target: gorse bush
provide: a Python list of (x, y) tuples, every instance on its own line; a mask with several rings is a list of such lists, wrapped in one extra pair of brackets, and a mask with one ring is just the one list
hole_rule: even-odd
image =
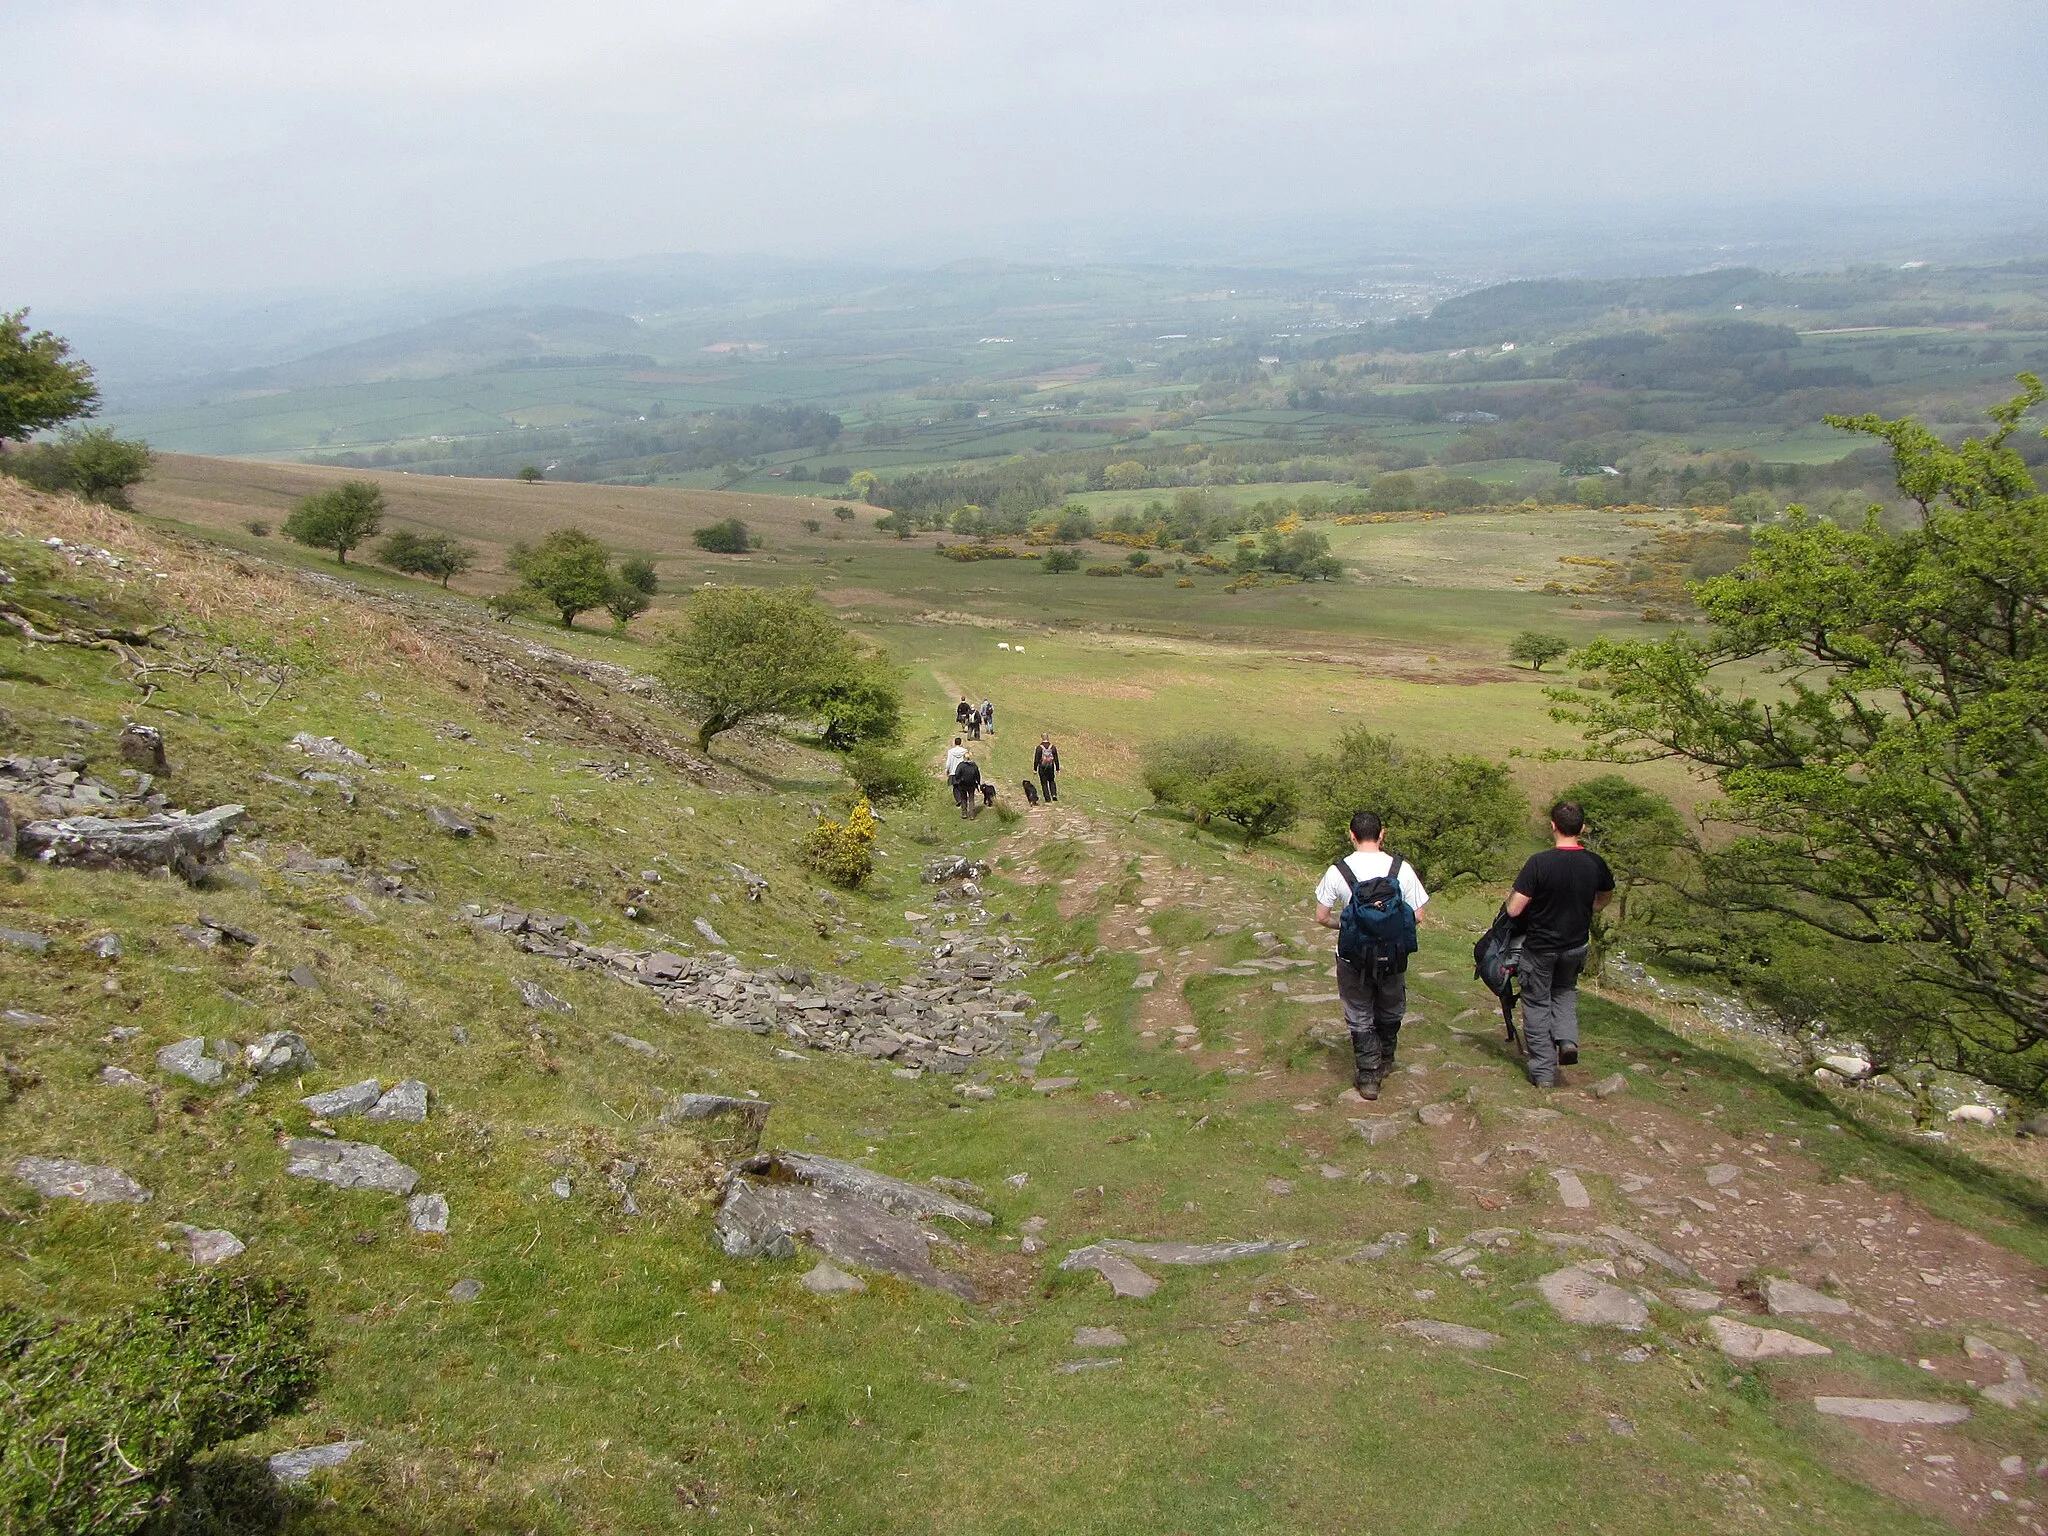
[(873, 846), (877, 831), (877, 823), (868, 801), (862, 798), (857, 800), (843, 823), (821, 819), (803, 841), (800, 851), (806, 864), (832, 882), (847, 888), (857, 888), (873, 873)]
[(200, 1451), (250, 1433), (300, 1405), (317, 1386), (319, 1372), (306, 1296), (297, 1286), (266, 1278), (212, 1274), (177, 1282), (108, 1319), (54, 1325), (13, 1307), (0, 1308), (0, 1531), (130, 1533), (171, 1510), (192, 1483), (190, 1463)]

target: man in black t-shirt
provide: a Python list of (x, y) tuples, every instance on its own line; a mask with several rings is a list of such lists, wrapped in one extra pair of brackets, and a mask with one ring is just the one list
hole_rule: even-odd
[(1577, 982), (1588, 953), (1591, 919), (1613, 897), (1614, 879), (1604, 858), (1581, 845), (1585, 817), (1580, 806), (1566, 800), (1553, 807), (1550, 818), (1555, 846), (1529, 858), (1516, 878), (1505, 908), (1525, 938), (1516, 976), (1523, 1008), (1528, 1080), (1537, 1087), (1557, 1086), (1559, 1066), (1575, 1064), (1578, 1058)]

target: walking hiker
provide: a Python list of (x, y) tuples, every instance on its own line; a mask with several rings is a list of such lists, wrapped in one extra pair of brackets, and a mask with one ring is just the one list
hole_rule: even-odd
[(964, 694), (960, 699), (956, 708), (956, 725), (964, 734), (970, 718), (976, 713)]
[(1529, 1082), (1537, 1087), (1556, 1087), (1559, 1067), (1578, 1062), (1577, 983), (1589, 951), (1591, 916), (1608, 904), (1615, 888), (1611, 869), (1600, 855), (1583, 847), (1584, 812), (1578, 804), (1566, 801), (1554, 805), (1549, 817), (1555, 846), (1530, 858), (1515, 879), (1505, 910), (1522, 928), (1524, 943), (1517, 969)]
[(986, 698), (981, 703), (979, 713), (981, 726), (989, 735), (993, 735), (995, 711), (992, 702)]
[(1354, 851), (1330, 867), (1315, 889), (1317, 924), (1339, 932), (1336, 971), (1338, 990), (1353, 1047), (1356, 1089), (1363, 1099), (1377, 1099), (1382, 1080), (1393, 1071), (1399, 1030), (1406, 1005), (1407, 956), (1417, 950), (1417, 917), (1431, 898), (1406, 860), (1382, 850), (1383, 825), (1377, 813), (1359, 810), (1351, 819), (1349, 832)]
[(949, 780), (961, 760), (967, 756), (967, 750), (960, 737), (957, 735), (952, 745), (947, 751), (944, 762), (944, 773)]
[(963, 818), (971, 819), (979, 810), (976, 800), (981, 781), (981, 772), (971, 756), (963, 756), (948, 776), (956, 803), (960, 807)]
[(1032, 766), (1039, 780), (1039, 791), (1043, 799), (1049, 803), (1057, 801), (1056, 779), (1059, 768), (1059, 753), (1048, 734), (1043, 735), (1033, 754)]

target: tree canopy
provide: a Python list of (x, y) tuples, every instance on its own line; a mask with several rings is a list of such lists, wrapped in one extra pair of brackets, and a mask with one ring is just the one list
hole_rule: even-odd
[(1523, 631), (1515, 636), (1508, 646), (1508, 655), (1511, 660), (1528, 664), (1533, 670), (1540, 671), (1544, 665), (1565, 655), (1571, 650), (1570, 642), (1561, 636), (1535, 631)]
[(69, 343), (47, 330), (30, 331), (27, 324), (27, 308), (11, 312), (0, 311), (0, 440), (17, 439), (95, 413), (100, 397), (91, 367), (82, 361), (70, 359)]
[(379, 562), (401, 572), (437, 580), (445, 589), (453, 577), (471, 569), (479, 554), (473, 547), (460, 543), (446, 535), (420, 535), (401, 530), (387, 537), (376, 552)]
[(305, 546), (334, 550), (340, 563), (345, 564), (350, 550), (361, 546), (381, 530), (385, 509), (382, 491), (373, 481), (351, 481), (305, 498), (297, 505), (280, 529), (286, 537)]
[(576, 527), (551, 530), (536, 545), (514, 544), (509, 560), (510, 567), (521, 579), (523, 585), (558, 613), (562, 627), (569, 628), (581, 613), (604, 606), (613, 586), (609, 552), (601, 542)]
[(1503, 765), (1466, 754), (1441, 755), (1409, 748), (1396, 737), (1358, 728), (1341, 735), (1334, 753), (1311, 760), (1308, 776), (1315, 813), (1331, 849), (1346, 849), (1349, 820), (1355, 811), (1367, 808), (1380, 816), (1386, 828), (1385, 847), (1402, 855), (1428, 885), (1440, 885), (1461, 877), (1492, 877), (1502, 871), (1508, 845), (1531, 821), (1531, 807)]
[(773, 591), (750, 587), (701, 588), (690, 597), (681, 625), (664, 648), (657, 671), (677, 706), (699, 719), (698, 744), (706, 751), (717, 735), (766, 716), (803, 710), (809, 700), (844, 677), (856, 658), (852, 641), (807, 589)]
[(1274, 750), (1227, 733), (1199, 733), (1170, 738), (1150, 745), (1143, 756), (1143, 779), (1156, 801), (1186, 812), (1199, 828), (1221, 819), (1241, 826), (1250, 844), (1285, 830), (1300, 817), (1301, 795), (1298, 768)]
[(1738, 833), (1705, 861), (1709, 894), (1733, 919), (1752, 918), (1745, 945), (1775, 945), (1788, 925), (1840, 963), (1825, 969), (1887, 996), (1893, 1023), (1852, 1008), (1877, 1052), (1964, 1071), (2037, 1099), (2048, 1085), (2048, 502), (2009, 439), (2045, 394), (2039, 378), (2021, 374), (2022, 392), (1991, 411), (1995, 430), (1952, 447), (1914, 420), (1831, 416), (1832, 425), (1876, 437), (1890, 448), (1898, 487), (1918, 511), (1911, 526), (1894, 532), (1873, 516), (1848, 529), (1789, 507), (1783, 523), (1759, 528), (1746, 563), (1691, 590), (1714, 626), (1706, 637), (1594, 644), (1584, 658), (1605, 680), (1604, 695), (1559, 693), (1561, 716), (1581, 722), (1599, 753), (1618, 760), (1675, 759), (1710, 779), (1723, 797), (1713, 811)]
[(739, 518), (733, 517), (693, 530), (692, 539), (697, 546), (709, 552), (722, 553), (744, 553), (754, 545), (746, 524)]

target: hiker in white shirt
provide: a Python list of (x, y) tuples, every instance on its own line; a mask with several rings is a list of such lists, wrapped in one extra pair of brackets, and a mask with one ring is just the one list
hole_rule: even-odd
[(960, 761), (968, 755), (967, 751), (960, 737), (956, 736), (955, 741), (947, 753), (944, 762), (944, 774), (949, 780)]
[[(1381, 1081), (1393, 1071), (1398, 1035), (1406, 1004), (1406, 955), (1399, 956), (1398, 966), (1377, 974), (1340, 954), (1335, 958), (1338, 990), (1353, 1046), (1356, 1090), (1367, 1100), (1378, 1098)], [(1417, 918), (1431, 899), (1410, 864), (1382, 850), (1383, 825), (1377, 814), (1362, 810), (1352, 817), (1349, 830), (1354, 851), (1341, 861), (1357, 885), (1393, 875), (1402, 897)], [(1334, 865), (1325, 872), (1315, 891), (1317, 924), (1335, 930), (1340, 928), (1340, 915), (1352, 899), (1352, 886)]]

